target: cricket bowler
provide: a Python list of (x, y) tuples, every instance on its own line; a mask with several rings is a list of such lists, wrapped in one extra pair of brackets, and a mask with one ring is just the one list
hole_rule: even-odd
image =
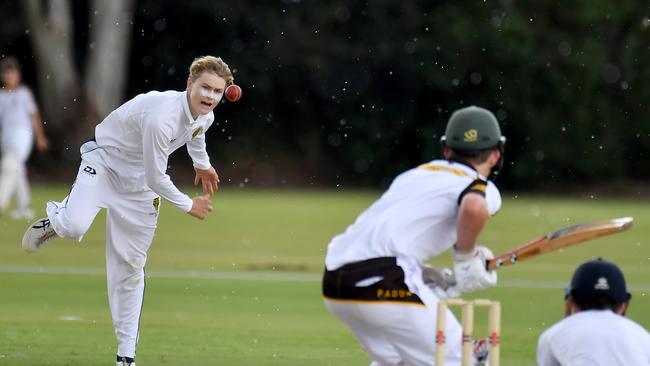
[[(502, 167), (505, 140), (495, 116), (487, 109), (471, 106), (455, 111), (450, 117), (442, 140), (444, 159), (431, 161), (400, 174), (385, 193), (356, 219), (345, 232), (333, 238), (328, 247), (323, 284), (324, 301), (328, 309), (349, 328), (372, 359), (372, 366), (404, 365), (415, 366), (435, 365), (436, 310), (439, 300), (496, 285), (498, 277), (494, 271), (486, 271), (485, 262), (494, 256), (487, 247), (476, 245), (476, 240), (488, 219), (498, 211), (501, 205), (500, 192), (488, 178)], [(446, 365), (460, 365), (462, 326), (448, 309), (446, 329), (447, 339)], [(430, 276), (443, 273), (426, 266), (426, 261), (452, 248), (454, 252), (453, 274), (456, 284), (449, 287)]]
[[(60, 202), (49, 201), (47, 205), (47, 217), (38, 220), (27, 229), (22, 242), (22, 248), (30, 253), (39, 249), (49, 240), (56, 236), (80, 242), (101, 208), (106, 209), (106, 259), (109, 305), (117, 339), (117, 366), (134, 366), (145, 283), (144, 267), (156, 227), (162, 198), (178, 209), (202, 221), (212, 210), (210, 199), (218, 187), (219, 179), (206, 151), (205, 133), (214, 121), (213, 111), (222, 98), (226, 86), (233, 83), (233, 76), (228, 66), (221, 58), (210, 56), (195, 58), (190, 67), (185, 91), (154, 91), (139, 95), (123, 104), (107, 116), (95, 129), (95, 137), (81, 146), (81, 164), (70, 194)], [(186, 144), (196, 174), (195, 184), (201, 181), (204, 195), (192, 199), (175, 186), (166, 172), (169, 154)]]

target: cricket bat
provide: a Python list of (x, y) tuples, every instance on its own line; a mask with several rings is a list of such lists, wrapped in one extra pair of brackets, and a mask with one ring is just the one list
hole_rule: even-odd
[(570, 226), (541, 236), (494, 258), (486, 261), (486, 268), (489, 270), (497, 269), (504, 266), (511, 265), (542, 254), (550, 252), (604, 236), (614, 234), (629, 229), (633, 224), (634, 219), (630, 217), (617, 218)]

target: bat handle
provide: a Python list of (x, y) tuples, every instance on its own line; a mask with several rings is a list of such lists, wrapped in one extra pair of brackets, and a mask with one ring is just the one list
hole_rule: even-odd
[(513, 252), (506, 255), (502, 255), (491, 259), (486, 260), (486, 270), (491, 271), (489, 270), (494, 270), (498, 269), (507, 264), (515, 264), (518, 259), (517, 253)]
[(500, 268), (503, 264), (503, 260), (499, 258), (492, 258), (494, 259), (489, 259), (485, 261), (485, 267), (487, 271), (495, 270), (496, 269)]

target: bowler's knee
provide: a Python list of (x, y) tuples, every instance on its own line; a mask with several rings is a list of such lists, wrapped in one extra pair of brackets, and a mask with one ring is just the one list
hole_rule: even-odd
[(138, 255), (128, 259), (127, 262), (128, 264), (131, 268), (133, 272), (138, 273), (143, 273), (144, 267), (146, 262), (146, 258), (147, 257)]
[(128, 290), (135, 290), (140, 288), (144, 286), (145, 274), (143, 266), (139, 266), (127, 265), (128, 269), (123, 272), (121, 281), (121, 287)]
[(81, 240), (88, 229), (89, 228), (89, 224), (80, 221), (70, 220), (65, 220), (59, 213), (55, 218), (50, 218), (53, 226), (56, 232), (59, 236), (70, 240), (81, 241)]

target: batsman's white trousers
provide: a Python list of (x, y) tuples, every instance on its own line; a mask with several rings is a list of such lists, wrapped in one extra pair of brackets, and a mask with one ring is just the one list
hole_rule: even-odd
[[(419, 265), (409, 259), (397, 258), (397, 263), (404, 271), (404, 280), (410, 291), (418, 296), (424, 304), (389, 302), (373, 302), (324, 299), (326, 306), (338, 318), (347, 325), (372, 359), (371, 366), (435, 366), (436, 324), (438, 298), (422, 280), (422, 273)], [(452, 312), (448, 308), (446, 320), (446, 329), (445, 366), (460, 366), (461, 350), (462, 328)]]
[(124, 171), (125, 167), (120, 164), (121, 172), (114, 171), (116, 161), (94, 142), (88, 142), (82, 146), (82, 160), (76, 180), (70, 193), (62, 202), (49, 202), (47, 208), (48, 217), (57, 234), (63, 238), (80, 241), (92, 223), (99, 210), (103, 208), (107, 209), (106, 222), (106, 263), (109, 303), (118, 343), (117, 355), (127, 357), (135, 357), (136, 349), (139, 333), (139, 324), (144, 295), (145, 281), (144, 266), (157, 224), (160, 199), (152, 190), (136, 191), (132, 189), (129, 177), (143, 172), (143, 168)]
[(14, 194), (16, 198), (16, 210), (25, 210), (29, 208), (31, 199), (30, 189), (27, 176), (26, 162), (31, 152), (33, 143), (33, 134), (31, 129), (17, 128), (16, 129), (2, 132), (1, 149), (2, 158), (0, 162), (0, 210), (5, 210), (8, 206), (11, 199)]

